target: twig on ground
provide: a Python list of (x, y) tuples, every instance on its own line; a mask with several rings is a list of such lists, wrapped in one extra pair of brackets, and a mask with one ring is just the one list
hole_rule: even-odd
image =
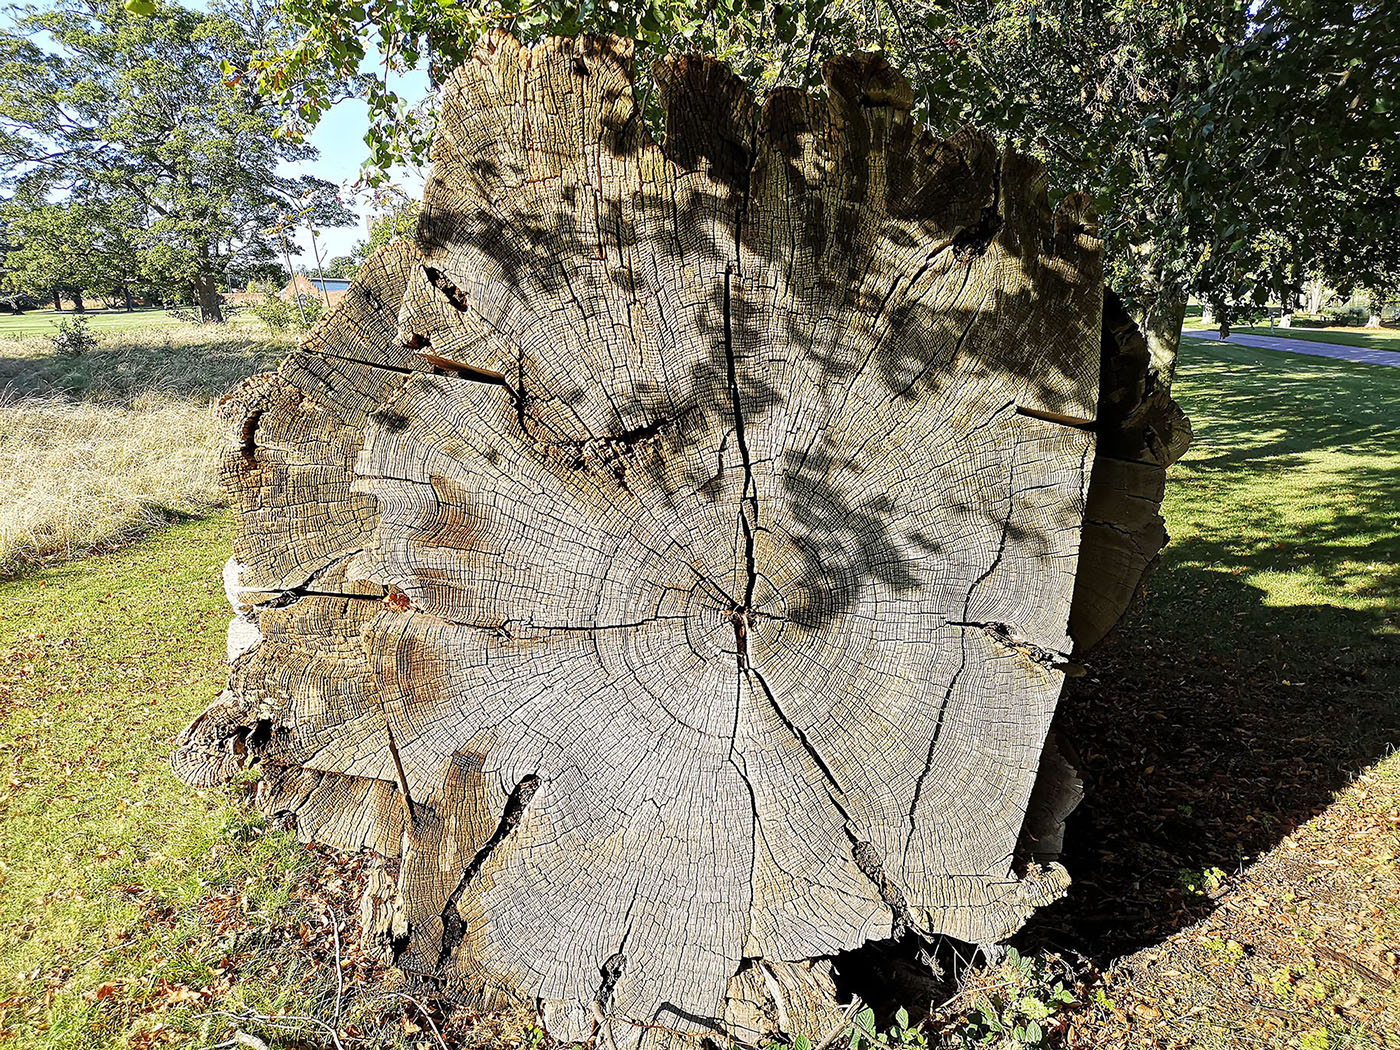
[(399, 996), (416, 1006), (424, 1019), (428, 1024), (441, 1050), (449, 1050), (444, 1039), (426, 1007), (415, 998), (400, 991)]
[(335, 1028), (338, 1032), (340, 1028), (343, 994), (343, 972), (341, 966), (341, 959), (340, 944), (338, 932), (338, 918), (332, 909), (328, 908), (327, 913), (332, 928), (334, 944), (337, 987), (335, 1010)]
[[(344, 1050), (338, 1038), (336, 1030), (320, 1019), (301, 1015), (289, 1015), (269, 1016), (249, 1010), (238, 1013), (222, 1010), (213, 1010), (213, 1015), (227, 1017), (236, 1021), (255, 1021), (259, 1023), (286, 1028), (298, 1028), (310, 1024), (322, 1029), (328, 1036), (335, 1050)], [(235, 1038), (245, 1034), (236, 1032)], [(264, 1043), (262, 1050), (268, 1050)]]
[(814, 1046), (813, 1050), (826, 1050), (846, 1030), (852, 1019), (863, 1003), (859, 996), (853, 995), (851, 1001), (846, 1008), (840, 1021), (835, 1028)]

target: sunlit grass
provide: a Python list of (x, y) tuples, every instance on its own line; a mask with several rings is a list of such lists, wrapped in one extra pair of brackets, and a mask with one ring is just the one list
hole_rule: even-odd
[[(1400, 329), (1391, 327), (1376, 329), (1349, 327), (1303, 328), (1284, 328), (1264, 326), (1231, 327), (1232, 334), (1248, 334), (1270, 336), (1281, 338), (1345, 345), (1363, 348), (1395, 351), (1400, 352)], [(1196, 329), (1204, 328), (1209, 330), (1212, 326), (1203, 324), (1198, 316), (1187, 321), (1186, 327)]]
[[(1400, 429), (1400, 370), (1312, 359), (1245, 346), (1186, 341), (1174, 393), (1194, 422), (1195, 445), (1169, 477), (1164, 512), (1173, 539), (1153, 584), (1147, 615), (1159, 623), (1185, 616), (1224, 629), (1281, 630), (1316, 642), (1357, 634), (1391, 634), (1400, 628)], [(1203, 628), (1205, 639), (1223, 637)]]
[(182, 322), (163, 309), (144, 307), (129, 312), (122, 310), (89, 310), (77, 315), (69, 309), (60, 312), (49, 309), (28, 311), (22, 314), (0, 314), (0, 336), (14, 337), (35, 335), (44, 336), (56, 333), (61, 322), (75, 318), (84, 318), (93, 333), (139, 329), (172, 328), (181, 326)]
[(223, 686), (223, 630), (228, 614), (218, 575), (229, 544), (230, 522), (223, 518), (176, 527), (127, 551), (39, 572), (0, 586), (0, 755), (7, 781), (0, 787), (0, 1024), (16, 1047), (94, 1047), (124, 1044), (133, 1033), (156, 1024), (196, 1029), (202, 1004), (178, 1001), (159, 1011), (152, 1008), (173, 984), (208, 985), (218, 958), (206, 941), (207, 916), (196, 906), (212, 894), (231, 891), (246, 899), (250, 921), (281, 925), (295, 918), (288, 890), (306, 870), (310, 856), (287, 836), (266, 830), (229, 791), (194, 792), (176, 781), (166, 764), (173, 737)]
[(12, 573), (24, 565), (99, 550), (174, 519), (205, 513), (224, 501), (217, 477), (218, 422), (213, 404), (235, 381), (270, 365), (282, 348), (225, 331), (186, 327), (169, 331), (140, 330), (105, 334), (95, 349), (83, 355), (57, 355), (44, 339), (0, 339), (0, 574)]

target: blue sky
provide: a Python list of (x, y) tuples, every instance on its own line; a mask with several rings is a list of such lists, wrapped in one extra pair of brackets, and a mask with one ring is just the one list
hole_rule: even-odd
[[(311, 174), (341, 186), (348, 198), (367, 154), (364, 138), (368, 125), (366, 104), (357, 98), (338, 103), (327, 112), (308, 140), (319, 152), (315, 160), (282, 164), (278, 170), (285, 175)], [(364, 200), (353, 202), (358, 218), (354, 226), (319, 231), (319, 244), (322, 260), (348, 254), (353, 246), (367, 235), (367, 224), (371, 214)], [(414, 104), (429, 94), (427, 72), (421, 71), (390, 75), (388, 85), (404, 100)], [(295, 239), (302, 253), (292, 259), (297, 269), (315, 267), (310, 235), (303, 227)], [(394, 172), (395, 180), (410, 196), (421, 197), (423, 181), (409, 172)], [(362, 70), (382, 70), (382, 60), (373, 40), (366, 40), (366, 56), (361, 65)], [(184, 7), (205, 12), (209, 11), (209, 0), (185, 0)], [(48, 50), (57, 50), (46, 34), (34, 41)], [(12, 23), (16, 12), (6, 11), (0, 16)]]
[[(341, 101), (328, 111), (309, 139), (309, 143), (318, 150), (317, 159), (281, 166), (282, 173), (290, 175), (311, 174), (344, 187), (348, 194), (367, 155), (364, 137), (368, 126), (367, 107), (360, 99)], [(319, 245), (323, 261), (335, 256), (348, 254), (352, 246), (366, 236), (370, 210), (361, 199), (354, 207), (359, 217), (354, 227), (319, 230)], [(391, 78), (391, 86), (404, 100), (415, 101), (429, 94), (426, 73), (414, 72), (401, 77)], [(303, 253), (292, 261), (296, 267), (314, 267), (310, 236), (304, 228), (298, 232), (297, 241)], [(407, 192), (416, 197), (422, 195), (422, 182), (410, 173), (395, 172), (395, 180)]]

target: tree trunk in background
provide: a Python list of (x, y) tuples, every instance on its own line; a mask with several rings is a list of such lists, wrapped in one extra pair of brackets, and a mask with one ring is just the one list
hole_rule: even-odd
[(62, 302), (61, 291), (57, 288), (52, 288), (51, 293), (52, 299), (54, 306), (55, 312), (62, 312)]
[(202, 322), (221, 322), (223, 318), (220, 303), (220, 298), (215, 279), (212, 275), (202, 274), (196, 280), (195, 289)]
[(1323, 305), (1328, 295), (1328, 289), (1321, 280), (1314, 280), (1305, 283), (1304, 287), (1306, 299), (1306, 309), (1308, 314), (1314, 316), (1320, 313)]
[(1150, 367), (1156, 374), (1162, 389), (1170, 390), (1174, 377), (1180, 345), (1181, 332), (1186, 310), (1186, 296), (1179, 291), (1161, 288), (1137, 321), (1150, 353)]
[[(535, 1003), (554, 1037), (623, 1047), (824, 1033), (838, 1022), (829, 957), (882, 938), (1000, 941), (1068, 883), (1053, 851), (1077, 782), (1045, 737), (1081, 622), (1100, 635), (1135, 593), (1153, 538), (1160, 474), (1141, 475), (1150, 422), (1179, 419), (1121, 311), (1104, 313), (1099, 239), (1080, 194), (1050, 211), (1042, 167), (971, 132), (937, 143), (910, 118), (911, 88), (875, 55), (829, 62), (827, 100), (781, 89), (761, 108), (723, 65), (687, 57), (656, 68), (667, 125), (665, 151), (650, 142), (632, 101), (629, 43), (578, 38), (528, 48), (495, 33), (446, 85), (418, 244), (396, 243), (372, 256), (333, 313), (276, 373), (253, 378), (223, 404), (230, 430), (223, 472), (239, 524), (226, 580), (235, 606), (229, 688), (181, 737), (173, 766), (190, 783), (212, 784), (255, 762), (264, 775), (259, 804), (294, 821), (300, 836), (392, 858), (399, 873), (376, 872), (364, 905), (369, 931), (402, 968), (433, 977), (476, 1006)], [(1077, 574), (1116, 577), (1086, 590), (1093, 608), (1076, 617)], [(1084, 528), (1086, 496), (1106, 534), (1096, 546)], [(1100, 467), (1095, 441), (1128, 467)]]
[(74, 289), (70, 292), (73, 305), (73, 312), (80, 314), (86, 313), (86, 308), (84, 300), (84, 289)]
[(133, 298), (129, 286), (124, 285), (122, 288), (123, 298), (124, 296), (125, 311), (129, 313), (134, 311)]

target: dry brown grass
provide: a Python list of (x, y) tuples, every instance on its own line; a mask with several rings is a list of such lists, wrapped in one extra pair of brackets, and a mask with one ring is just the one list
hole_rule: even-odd
[(101, 337), (97, 348), (80, 356), (56, 355), (47, 338), (0, 339), (0, 574), (10, 575), (24, 566), (101, 550), (167, 522), (206, 512), (223, 502), (217, 479), (218, 422), (213, 408), (218, 398), (239, 379), (269, 366), (287, 347), (248, 337), (235, 328), (212, 330), (195, 327), (110, 333)]

